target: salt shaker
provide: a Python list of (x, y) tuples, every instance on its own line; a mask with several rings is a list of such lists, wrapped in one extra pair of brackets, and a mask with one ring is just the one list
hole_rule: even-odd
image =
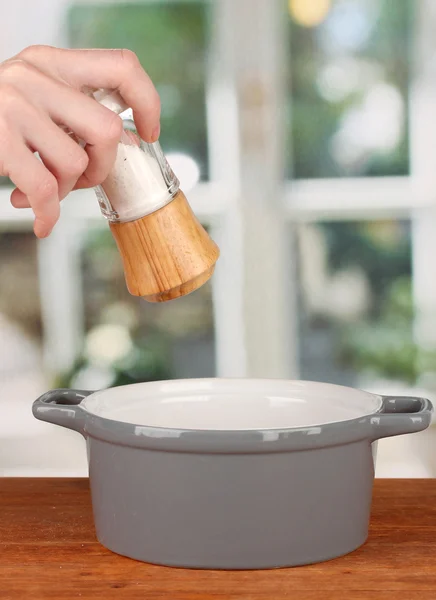
[[(179, 182), (166, 160), (158, 142), (148, 144), (141, 139), (135, 130), (133, 121), (125, 120), (123, 134), (118, 146), (115, 163), (107, 179), (95, 190), (102, 214), (107, 219), (122, 258), (127, 286), (132, 295), (141, 297), (150, 302), (163, 302), (186, 295), (202, 286), (211, 277), (220, 251), (195, 216), (179, 186)], [(95, 99), (119, 115), (128, 108), (117, 92), (105, 90), (97, 90), (92, 94)]]

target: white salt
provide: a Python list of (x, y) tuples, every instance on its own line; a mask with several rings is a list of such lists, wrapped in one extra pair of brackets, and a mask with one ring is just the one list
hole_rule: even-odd
[(151, 213), (162, 207), (170, 201), (171, 197), (166, 183), (158, 163), (155, 158), (149, 155), (137, 145), (131, 145), (122, 141), (118, 146), (116, 159), (113, 167), (108, 177), (101, 186), (110, 202), (113, 210), (117, 213), (121, 221), (131, 221)]

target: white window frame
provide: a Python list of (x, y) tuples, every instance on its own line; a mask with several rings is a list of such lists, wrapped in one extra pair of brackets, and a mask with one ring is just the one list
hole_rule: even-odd
[[(282, 180), (284, 148), (282, 108), (284, 89), (280, 66), (286, 59), (286, 2), (266, 0), (215, 0), (210, 7), (214, 12), (207, 99), (210, 181), (198, 185), (189, 194), (190, 203), (201, 221), (210, 227), (223, 252), (214, 279), (214, 298), (217, 376), (298, 377), (297, 313), (292, 249), (294, 224), (302, 221), (412, 218), (413, 286), (417, 317), (416, 332), (418, 341), (428, 343), (430, 329), (436, 339), (436, 328), (429, 327), (436, 319), (436, 278), (432, 276), (431, 262), (436, 254), (436, 118), (436, 76), (432, 67), (436, 53), (436, 8), (432, 0), (422, 0), (417, 6), (415, 55), (410, 104), (411, 173), (408, 177), (289, 181)], [(79, 259), (81, 232), (91, 223), (104, 223), (91, 190), (76, 193), (64, 203), (61, 221), (50, 238), (38, 243), (39, 269), (46, 365), (54, 371), (68, 368), (79, 349), (83, 334), (82, 286)], [(10, 56), (26, 45), (37, 43), (65, 45), (65, 33), (61, 26), (68, 0), (21, 0), (0, 9), (5, 31), (14, 31), (14, 37), (4, 37), (0, 45), (0, 60)], [(32, 230), (31, 211), (15, 211), (9, 204), (10, 189), (0, 190), (0, 229)], [(250, 23), (241, 36), (241, 25)], [(27, 18), (22, 20), (23, 9)]]

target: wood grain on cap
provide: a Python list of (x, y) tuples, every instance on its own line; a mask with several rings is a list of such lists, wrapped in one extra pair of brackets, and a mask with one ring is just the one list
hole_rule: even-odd
[(150, 302), (163, 302), (186, 295), (202, 286), (211, 276), (219, 256), (219, 249), (195, 216), (183, 193), (180, 189), (173, 200), (162, 208), (138, 220), (121, 223), (111, 223), (110, 227), (123, 261), (127, 287), (132, 295), (141, 297)]

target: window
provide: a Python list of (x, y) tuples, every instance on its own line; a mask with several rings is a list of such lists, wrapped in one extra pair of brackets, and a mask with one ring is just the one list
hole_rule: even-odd
[(292, 126), (289, 132), (289, 142), (293, 148), (293, 177), (298, 178), (351, 176), (405, 175), (409, 173), (407, 120), (410, 74), (409, 64), (412, 32), (412, 2), (390, 0), (336, 0), (332, 2), (304, 2), (290, 0), (290, 62), (292, 98)]
[[(13, 316), (10, 296), (0, 295), (0, 336), (15, 318), (26, 335), (42, 345), (44, 372), (34, 363), (31, 382), (15, 405), (26, 406), (40, 392), (53, 385), (112, 385), (145, 379), (200, 376), (299, 377), (349, 384), (386, 393), (433, 395), (436, 369), (436, 291), (431, 262), (436, 253), (436, 215), (434, 207), (436, 139), (435, 110), (436, 85), (432, 67), (435, 50), (436, 9), (434, 3), (388, 0), (291, 0), (281, 3), (268, 0), (172, 1), (51, 0), (52, 8), (44, 19), (30, 0), (25, 22), (21, 20), (22, 5), (8, 7), (23, 27), (16, 39), (2, 41), (2, 59), (35, 42), (77, 47), (129, 47), (136, 52), (158, 87), (162, 100), (162, 144), (195, 211), (221, 247), (221, 257), (211, 285), (178, 302), (160, 306), (146, 304), (127, 295), (117, 253), (92, 191), (80, 191), (65, 201), (60, 224), (49, 239), (35, 245), (31, 233), (31, 214), (9, 208), (9, 181), (0, 181), (0, 254), (12, 263), (13, 247), (21, 266), (7, 270), (5, 289), (11, 289), (18, 269), (37, 269), (38, 281), (31, 275), (26, 290), (40, 298), (40, 306), (29, 297), (19, 310), (33, 310), (32, 316)], [(0, 435), (0, 445), (14, 449), (14, 460), (0, 462), (2, 472), (29, 472), (38, 468), (31, 451), (38, 436), (60, 448), (69, 457), (75, 435), (42, 428), (30, 417), (20, 452), (5, 433)], [(84, 472), (85, 456), (74, 463), (51, 459), (45, 451), (44, 472)], [(408, 450), (408, 455), (425, 462), (425, 452)]]
[(340, 221), (302, 225), (299, 229), (299, 242), (300, 338), (301, 342), (300, 371), (303, 379), (327, 381), (364, 388), (373, 379), (399, 379), (413, 385), (418, 377), (417, 348), (413, 338), (413, 320), (414, 314), (412, 290), (411, 239), (410, 221), (396, 220)]
[(162, 131), (161, 142), (167, 153), (182, 153), (193, 159), (199, 167), (202, 179), (208, 179), (208, 156), (206, 122), (205, 89), (208, 28), (208, 4), (199, 2), (138, 2), (132, 3), (112, 2), (108, 4), (72, 4), (68, 14), (68, 28), (69, 46), (79, 48), (129, 48), (135, 52), (158, 89), (162, 104)]
[[(92, 227), (86, 233), (82, 253), (84, 296), (85, 342), (73, 365), (62, 377), (62, 385), (88, 387), (124, 384), (151, 379), (164, 379), (180, 377), (211, 376), (215, 374), (213, 309), (211, 285), (207, 285), (197, 293), (173, 303), (155, 306), (131, 297), (126, 290), (121, 261), (109, 231)], [(205, 90), (208, 8), (204, 3), (185, 2), (181, 3), (114, 3), (103, 5), (72, 4), (68, 13), (68, 34), (71, 47), (128, 48), (135, 52), (158, 89), (162, 103), (162, 128), (161, 143), (168, 159), (181, 180), (182, 188), (187, 192), (199, 179), (208, 180), (208, 157)]]
[(411, 2), (343, 0), (305, 3), (289, 0), (293, 117), (288, 139), (292, 147), (294, 181), (288, 189), (288, 206), (293, 218), (306, 222), (298, 227), (299, 251), (299, 341), (301, 374), (305, 377), (328, 380), (370, 387), (386, 379), (399, 385), (418, 385), (432, 368), (433, 341), (423, 351), (416, 324), (424, 319), (431, 328), (433, 318), (423, 302), (422, 279), (417, 276), (425, 261), (421, 231), (429, 245), (429, 228), (422, 227), (421, 219), (431, 218), (428, 212), (415, 211), (427, 203), (426, 192), (431, 184), (425, 163), (420, 164), (428, 139), (416, 125), (423, 117), (420, 107), (426, 92), (416, 93), (424, 84), (425, 78), (416, 84), (416, 74), (412, 71), (417, 48), (425, 44), (425, 39), (417, 39), (414, 10)]
[(146, 381), (177, 378), (215, 376), (213, 311), (211, 285), (207, 284), (196, 293), (169, 304), (150, 304), (129, 294), (124, 281), (124, 273), (118, 251), (109, 230), (93, 227), (87, 230), (81, 252), (82, 274), (84, 292), (85, 340), (71, 368), (64, 373), (58, 382), (58, 386), (91, 389)]

